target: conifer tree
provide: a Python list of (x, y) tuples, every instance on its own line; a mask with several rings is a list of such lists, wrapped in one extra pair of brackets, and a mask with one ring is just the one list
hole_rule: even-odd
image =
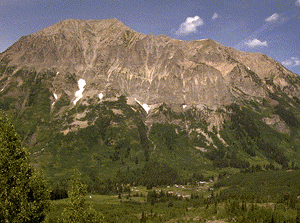
[(69, 191), (70, 202), (68, 207), (63, 210), (61, 221), (65, 223), (72, 223), (76, 222), (85, 223), (93, 223), (104, 222), (102, 214), (98, 212), (90, 206), (86, 209), (84, 208), (85, 199), (84, 197), (86, 193), (86, 185), (81, 182), (80, 179), (80, 175), (79, 173), (76, 169), (72, 179), (72, 188), (70, 192)]
[(21, 146), (21, 142), (13, 126), (4, 113), (0, 111), (0, 222), (43, 222), (50, 207), (50, 194), (44, 181), (41, 173), (35, 171), (29, 162), (29, 155), (26, 149)]
[(298, 208), (297, 210), (296, 223), (300, 223), (300, 210)]

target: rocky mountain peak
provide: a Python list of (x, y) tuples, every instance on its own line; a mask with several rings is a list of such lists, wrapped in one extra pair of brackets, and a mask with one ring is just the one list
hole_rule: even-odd
[(24, 36), (5, 52), (3, 56), (8, 57), (11, 65), (20, 67), (25, 66), (40, 70), (53, 68), (71, 72), (75, 72), (78, 70), (73, 66), (85, 66), (91, 63), (96, 56), (95, 52), (111, 45), (117, 45), (121, 44), (126, 40), (132, 37), (140, 38), (145, 35), (135, 32), (116, 19), (98, 20), (83, 20), (69, 19), (57, 23), (40, 31), (27, 36)]
[(153, 105), (163, 103), (215, 107), (229, 104), (246, 96), (253, 97), (267, 97), (269, 93), (278, 88), (291, 95), (299, 95), (299, 91), (294, 91), (299, 88), (298, 76), (285, 69), (281, 64), (262, 54), (242, 52), (222, 45), (210, 39), (191, 41), (184, 41), (173, 39), (164, 35), (158, 36), (141, 34), (131, 29), (116, 19), (100, 20), (79, 20), (72, 19), (62, 21), (40, 31), (22, 38), (0, 56), (1, 63), (5, 63), (18, 69), (24, 68), (38, 70), (53, 70), (59, 74), (54, 80), (51, 88), (62, 91), (70, 84), (61, 82), (61, 75), (69, 73), (73, 74), (76, 80), (72, 91), (68, 92), (69, 96), (74, 97), (78, 79), (86, 80), (86, 86), (82, 97), (115, 92), (135, 98), (144, 103), (149, 103)]
[(91, 34), (101, 34), (102, 31), (117, 32), (115, 31), (121, 32), (125, 30), (132, 30), (120, 21), (116, 19), (96, 20), (85, 20), (71, 19), (67, 19), (69, 20), (64, 20), (44, 29), (33, 34), (31, 35), (42, 35), (40, 36), (55, 35), (62, 34), (72, 36), (76, 34), (76, 32), (78, 36), (81, 33), (87, 32), (91, 32)]

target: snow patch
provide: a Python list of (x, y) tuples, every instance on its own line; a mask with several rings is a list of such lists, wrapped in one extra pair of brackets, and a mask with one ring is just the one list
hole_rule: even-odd
[(148, 104), (143, 104), (135, 98), (135, 101), (141, 105), (146, 112), (148, 115), (148, 113), (150, 110), (151, 109), (150, 106), (146, 105)]
[(103, 93), (100, 93), (99, 96), (100, 101), (104, 96)]
[(151, 108), (146, 104), (143, 104), (142, 106), (147, 113), (149, 112)]
[(53, 93), (53, 95), (55, 99), (56, 100), (52, 103), (52, 107), (54, 105), (58, 97), (57, 94)]
[(83, 94), (82, 94), (84, 90), (84, 86), (86, 85), (86, 81), (84, 79), (80, 79), (79, 78), (78, 83), (79, 90), (75, 92), (75, 96), (76, 98), (73, 102), (73, 103), (75, 106), (78, 101), (79, 100), (83, 97)]

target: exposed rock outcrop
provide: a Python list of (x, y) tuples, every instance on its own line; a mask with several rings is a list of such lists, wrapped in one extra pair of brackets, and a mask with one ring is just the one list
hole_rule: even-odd
[[(83, 99), (89, 96), (102, 94), (106, 95), (115, 92), (136, 98), (143, 103), (150, 105), (163, 103), (188, 105), (192, 106), (215, 108), (249, 97), (259, 97), (266, 98), (271, 93), (277, 90), (281, 90), (293, 96), (299, 96), (299, 79), (297, 75), (289, 71), (276, 61), (262, 54), (241, 52), (221, 45), (211, 40), (203, 40), (186, 42), (163, 36), (145, 35), (134, 31), (116, 19), (107, 20), (66, 20), (27, 36), (23, 37), (0, 56), (1, 64), (12, 66), (16, 69), (25, 68), (39, 70), (55, 70), (57, 74), (50, 86), (55, 91), (60, 92), (65, 91), (74, 101), (74, 94), (78, 89), (77, 82), (81, 77), (86, 83)], [(72, 83), (64, 78), (66, 74), (75, 74), (75, 79)]]

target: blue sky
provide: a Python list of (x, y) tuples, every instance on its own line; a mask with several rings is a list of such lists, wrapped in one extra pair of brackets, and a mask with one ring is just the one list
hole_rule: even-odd
[(0, 0), (0, 52), (2, 52), (15, 42), (22, 36), (36, 32), (59, 21), (67, 19), (94, 19), (98, 20), (112, 18), (117, 18), (131, 28), (141, 33), (158, 35), (164, 34), (173, 38), (185, 40), (212, 39), (226, 46), (233, 47), (240, 50), (252, 52), (261, 52), (279, 61), (292, 71), (300, 75), (300, 0), (180, 0), (62, 0)]

